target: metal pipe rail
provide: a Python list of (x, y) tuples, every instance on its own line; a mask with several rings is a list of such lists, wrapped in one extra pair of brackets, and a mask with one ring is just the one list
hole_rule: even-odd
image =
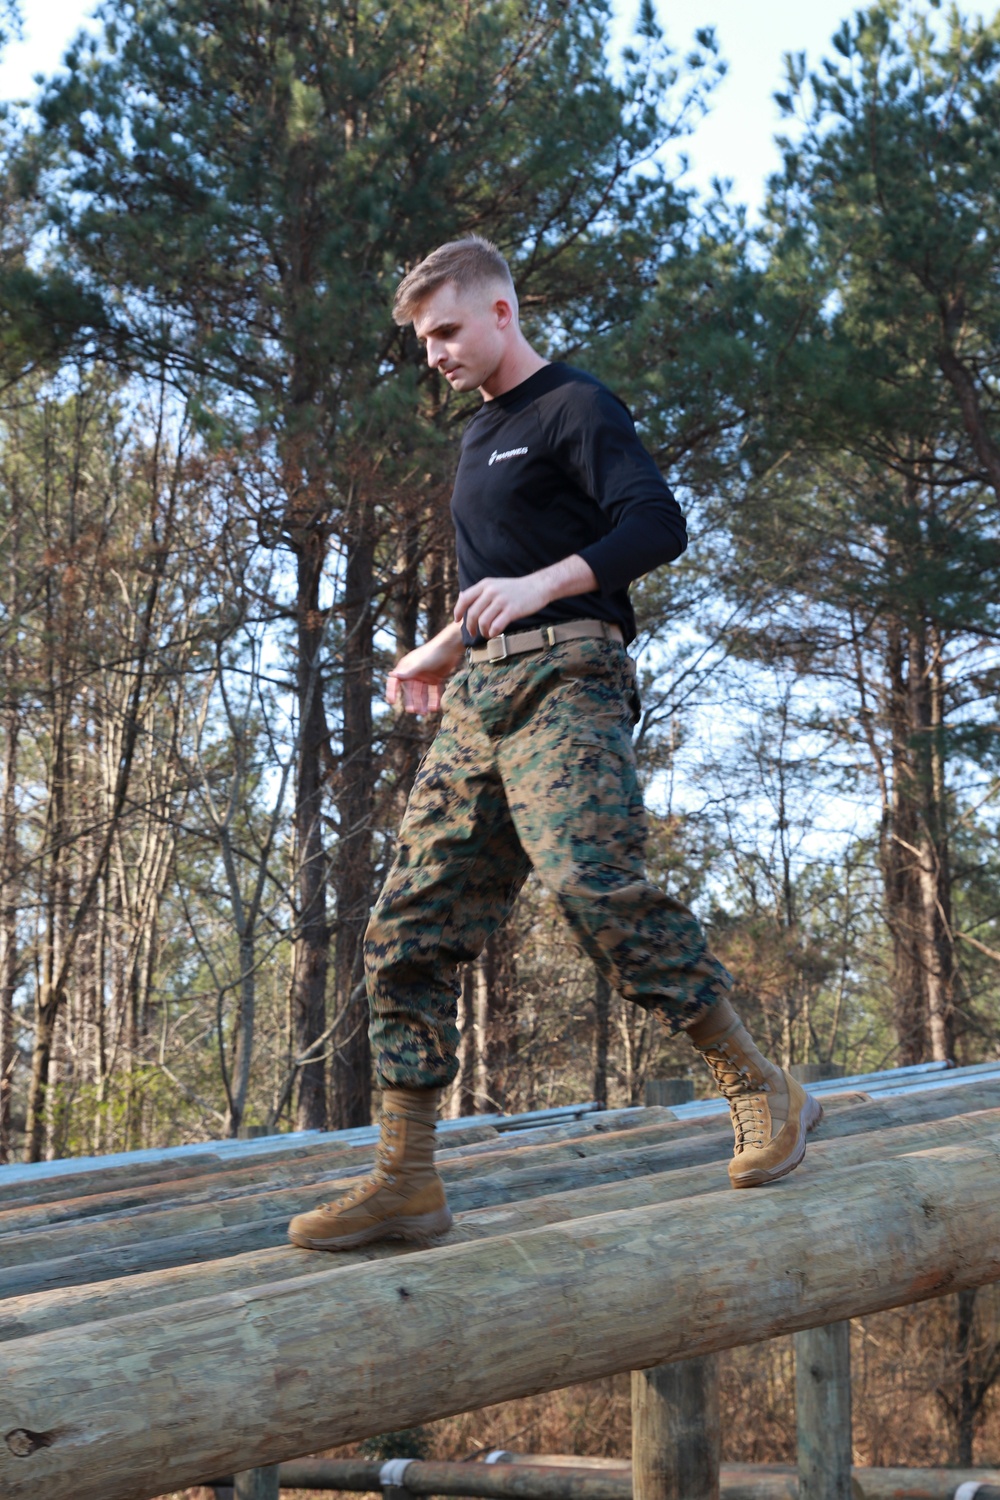
[[(282, 1463), (278, 1470), (278, 1489), (303, 1489), (321, 1492), (391, 1493), (392, 1500), (406, 1500), (407, 1496), (441, 1495), (479, 1500), (633, 1500), (632, 1464), (626, 1460), (595, 1463), (568, 1455), (557, 1458), (503, 1453), (499, 1462), (456, 1462), (397, 1459), (387, 1461), (310, 1459)], [(994, 1469), (898, 1468), (853, 1468), (852, 1487), (858, 1500), (1000, 1500), (1000, 1471)], [(720, 1476), (721, 1500), (798, 1500), (798, 1477), (794, 1467), (783, 1465), (721, 1465)], [(232, 1477), (213, 1481), (220, 1500), (232, 1487)]]

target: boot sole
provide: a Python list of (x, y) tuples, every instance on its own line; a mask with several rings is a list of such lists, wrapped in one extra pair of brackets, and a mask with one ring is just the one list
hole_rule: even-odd
[(450, 1230), (454, 1221), (450, 1208), (446, 1207), (423, 1215), (396, 1217), (352, 1234), (321, 1238), (305, 1235), (289, 1229), (289, 1240), (301, 1248), (325, 1250), (347, 1250), (382, 1241), (396, 1240), (428, 1245), (433, 1244)]
[(737, 1175), (730, 1173), (730, 1180), (733, 1188), (740, 1189), (766, 1185), (778, 1180), (793, 1171), (803, 1160), (806, 1148), (806, 1134), (815, 1128), (823, 1117), (823, 1110), (818, 1100), (807, 1094), (805, 1106), (800, 1114), (798, 1135), (792, 1151), (784, 1161), (769, 1168), (758, 1167)]

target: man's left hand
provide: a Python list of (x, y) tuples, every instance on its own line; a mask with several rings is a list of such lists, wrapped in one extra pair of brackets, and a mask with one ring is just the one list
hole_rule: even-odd
[(464, 619), (470, 635), (489, 639), (501, 635), (511, 623), (536, 613), (551, 601), (539, 572), (518, 578), (486, 578), (461, 592), (454, 607), (454, 619), (459, 622)]

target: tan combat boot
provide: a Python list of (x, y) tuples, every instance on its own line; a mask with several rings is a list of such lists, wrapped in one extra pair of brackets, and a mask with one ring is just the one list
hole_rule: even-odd
[(291, 1242), (304, 1248), (333, 1250), (348, 1249), (385, 1239), (399, 1239), (426, 1243), (445, 1233), (453, 1223), (442, 1181), (433, 1164), (434, 1133), (439, 1089), (387, 1088), (383, 1091), (379, 1141), (372, 1173), (352, 1186), (341, 1198), (292, 1219), (288, 1232)]
[(735, 1136), (734, 1157), (728, 1167), (733, 1188), (753, 1187), (773, 1182), (795, 1169), (805, 1155), (806, 1135), (822, 1118), (822, 1107), (792, 1077), (763, 1057), (728, 1000), (722, 1000), (701, 1020), (687, 1030), (693, 1044), (704, 1057), (729, 1105)]

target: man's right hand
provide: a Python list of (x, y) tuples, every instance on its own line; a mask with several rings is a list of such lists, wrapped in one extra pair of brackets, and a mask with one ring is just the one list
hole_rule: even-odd
[(461, 661), (464, 651), (461, 628), (459, 624), (451, 624), (425, 644), (404, 655), (388, 675), (386, 699), (391, 706), (401, 702), (404, 712), (418, 714), (437, 711), (440, 707), (442, 684), (454, 673)]

